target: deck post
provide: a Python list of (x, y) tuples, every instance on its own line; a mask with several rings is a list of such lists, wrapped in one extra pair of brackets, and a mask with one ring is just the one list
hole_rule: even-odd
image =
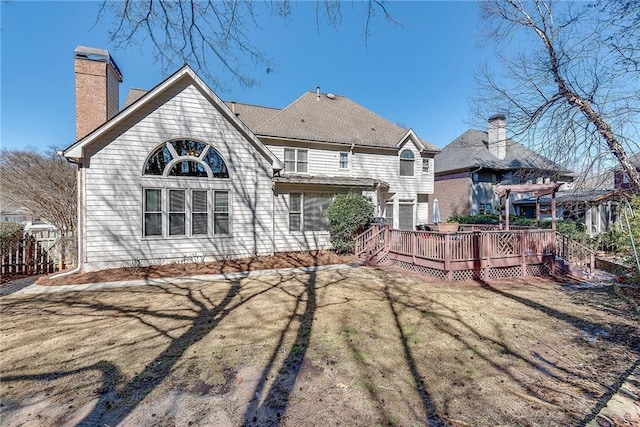
[(450, 268), (451, 257), (450, 238), (451, 234), (445, 234), (445, 238), (444, 259), (444, 268), (448, 273), (446, 274), (449, 274)]
[(417, 232), (415, 231), (411, 231), (411, 248), (412, 258), (412, 262), (415, 266), (416, 262), (417, 242)]
[(491, 257), (489, 241), (489, 233), (484, 233), (484, 231), (481, 235), (482, 240), (481, 251), (481, 255), (484, 260), (484, 280), (487, 281), (489, 280), (490, 271), (491, 263)]
[(523, 230), (519, 232), (520, 237), (519, 242), (520, 240), (521, 262), (521, 276), (528, 276), (527, 267), (527, 260), (528, 244), (531, 237), (529, 231)]

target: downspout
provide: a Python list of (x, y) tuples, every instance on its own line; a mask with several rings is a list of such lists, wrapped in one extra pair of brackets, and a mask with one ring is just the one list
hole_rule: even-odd
[(272, 255), (276, 254), (275, 253), (276, 246), (275, 241), (275, 200), (277, 196), (276, 193), (275, 187), (275, 183), (273, 183), (272, 186), (272, 210), (271, 208), (272, 214), (271, 234), (272, 242)]
[(77, 220), (76, 228), (77, 246), (77, 260), (76, 267), (72, 270), (52, 275), (51, 279), (67, 276), (81, 271), (83, 264), (83, 255), (84, 251), (83, 238), (84, 223), (83, 210), (83, 200), (84, 188), (82, 176), (83, 174), (82, 162), (68, 158), (66, 160), (70, 163), (76, 164), (77, 168), (76, 178), (77, 176)]

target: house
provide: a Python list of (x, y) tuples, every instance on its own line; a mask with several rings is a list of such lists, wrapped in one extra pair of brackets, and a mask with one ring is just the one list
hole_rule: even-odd
[(570, 171), (545, 157), (506, 137), (506, 116), (499, 114), (488, 118), (488, 131), (470, 129), (446, 146), (435, 157), (434, 197), (438, 199), (439, 207), (443, 220), (455, 214), (466, 215), (498, 213), (499, 201), (493, 191), (496, 184), (503, 183), (518, 184), (554, 181), (565, 182), (573, 180)]
[(122, 75), (108, 51), (78, 46), (75, 51), (77, 141), (63, 152), (68, 160), (78, 165), (79, 213), (79, 265), (85, 271), (117, 267), (133, 262), (146, 264), (197, 255), (213, 260), (330, 247), (328, 224), (324, 213), (334, 193), (355, 192), (371, 197), (377, 216), (386, 216), (395, 227), (414, 228), (417, 223), (428, 221), (429, 198), (433, 193), (434, 156), (439, 150), (409, 129), (401, 128), (345, 97), (317, 91), (307, 92), (284, 109), (224, 102), (186, 65), (149, 91), (135, 89), (127, 98), (127, 106), (119, 112), (117, 102)]
[[(558, 217), (565, 220), (571, 220), (585, 225), (584, 230), (588, 237), (594, 237), (601, 233), (612, 231), (619, 218), (619, 209), (626, 196), (625, 190), (588, 189), (559, 192), (556, 198)], [(517, 214), (529, 218), (535, 218), (535, 196), (518, 200), (513, 203)], [(543, 212), (548, 212), (551, 201), (549, 196), (540, 197), (540, 203), (543, 207)], [(541, 215), (541, 219), (549, 219), (550, 215)]]
[[(614, 188), (619, 190), (632, 191), (631, 182), (630, 184), (629, 176), (619, 167), (614, 170)], [(632, 166), (636, 167), (636, 170), (640, 172), (640, 152), (630, 156), (629, 160)]]

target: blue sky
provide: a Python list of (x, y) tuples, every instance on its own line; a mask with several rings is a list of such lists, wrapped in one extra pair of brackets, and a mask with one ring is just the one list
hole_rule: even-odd
[[(293, 3), (293, 20), (287, 21), (266, 15), (261, 28), (251, 29), (255, 44), (271, 59), (275, 71), (255, 70), (261, 85), (249, 88), (228, 80), (228, 92), (217, 92), (221, 99), (283, 108), (305, 92), (320, 86), (322, 91), (346, 96), (393, 122), (412, 128), (423, 138), (441, 148), (470, 127), (484, 127), (483, 123), (475, 123), (469, 109), (469, 101), (475, 91), (474, 75), (488, 54), (478, 47), (478, 5), (474, 2), (433, 1), (388, 3), (389, 11), (404, 27), (398, 28), (378, 18), (366, 45), (363, 36), (362, 4), (342, 3), (343, 20), (340, 28), (316, 27), (314, 3)], [(1, 2), (1, 146), (8, 149), (31, 147), (41, 150), (51, 146), (64, 148), (74, 142), (75, 130), (73, 50), (79, 45), (109, 49), (125, 78), (120, 87), (121, 106), (130, 87), (151, 89), (182, 64), (176, 64), (165, 71), (154, 59), (149, 46), (132, 46), (126, 49), (117, 49), (108, 40), (109, 21), (95, 25), (100, 3), (84, 2)]]

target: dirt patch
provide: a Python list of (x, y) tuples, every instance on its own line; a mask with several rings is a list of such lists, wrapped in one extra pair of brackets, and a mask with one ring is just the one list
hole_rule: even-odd
[(587, 287), (540, 278), (511, 279), (487, 284), (438, 282), (398, 271), (359, 267), (294, 274), (283, 274), (240, 279), (34, 295), (9, 295), (1, 298), (0, 407), (4, 425), (169, 425), (222, 426), (281, 425), (285, 426), (368, 425), (533, 426), (584, 425), (616, 389), (626, 371), (640, 359), (640, 333), (630, 305), (616, 296), (611, 286)]
[(308, 251), (306, 252), (284, 252), (273, 255), (212, 262), (183, 262), (164, 265), (156, 265), (141, 267), (126, 267), (114, 269), (102, 270), (94, 272), (73, 274), (52, 279), (53, 274), (39, 277), (36, 283), (40, 285), (48, 286), (78, 284), (154, 278), (191, 276), (196, 275), (229, 273), (247, 271), (340, 264), (352, 262), (354, 258), (352, 254), (343, 255), (330, 251)]

